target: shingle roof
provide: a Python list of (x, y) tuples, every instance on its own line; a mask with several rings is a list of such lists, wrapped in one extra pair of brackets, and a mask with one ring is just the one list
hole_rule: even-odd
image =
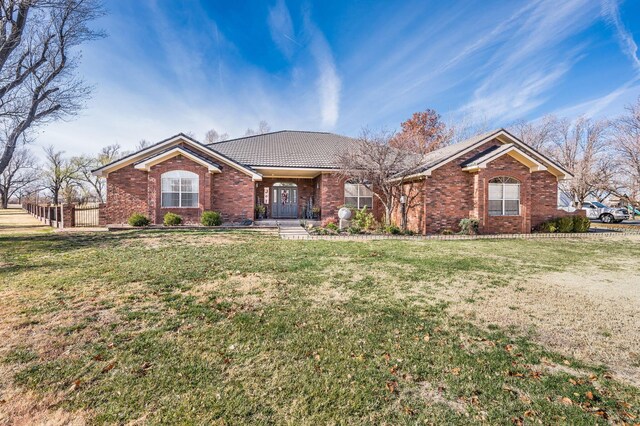
[(289, 167), (339, 169), (338, 158), (342, 152), (357, 147), (357, 139), (330, 133), (286, 130), (218, 142), (206, 146), (244, 165), (254, 167)]
[(462, 151), (495, 134), (499, 133), (502, 129), (495, 130), (472, 137), (461, 142), (446, 146), (426, 154), (423, 158), (424, 162), (422, 170), (426, 170), (446, 160)]

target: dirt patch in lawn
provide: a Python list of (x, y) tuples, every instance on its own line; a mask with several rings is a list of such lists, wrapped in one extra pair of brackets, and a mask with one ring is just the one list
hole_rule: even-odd
[(88, 415), (84, 412), (68, 412), (54, 406), (63, 400), (63, 395), (46, 394), (46, 395), (37, 395), (31, 391), (26, 391), (11, 386), (11, 387), (3, 389), (0, 399), (0, 424), (21, 425), (43, 425), (52, 426), (63, 425), (78, 426), (87, 424)]
[(594, 268), (543, 274), (539, 276), (512, 282), (505, 287), (489, 288), (467, 283), (447, 290), (444, 297), (452, 303), (450, 310), (480, 325), (496, 324), (502, 327), (513, 327), (531, 335), (540, 343), (563, 354), (591, 363), (602, 363), (609, 367), (614, 374), (623, 380), (640, 386), (640, 288), (640, 259), (634, 264), (617, 265), (612, 261), (610, 270)]

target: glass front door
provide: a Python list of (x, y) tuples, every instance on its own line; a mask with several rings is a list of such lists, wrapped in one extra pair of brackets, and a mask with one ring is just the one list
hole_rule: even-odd
[(296, 187), (274, 187), (272, 195), (272, 218), (297, 218), (298, 214), (298, 192)]

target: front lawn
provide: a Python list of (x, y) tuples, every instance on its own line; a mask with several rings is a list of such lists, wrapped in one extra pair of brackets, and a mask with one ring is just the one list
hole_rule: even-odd
[(120, 233), (61, 235), (0, 235), (0, 402), (0, 419), (30, 421), (48, 419), (110, 423), (276, 424), (413, 424), (417, 423), (584, 424), (639, 421), (640, 415), (640, 390), (627, 382), (620, 382), (606, 366), (559, 354), (534, 342), (530, 335), (497, 325), (473, 323), (450, 310), (456, 300), (440, 296), (462, 282), (489, 289), (511, 288), (537, 274), (561, 272), (587, 267), (612, 268), (608, 260), (638, 259), (640, 245), (605, 239), (548, 240), (408, 241), (339, 242), (335, 241), (284, 241), (275, 237), (243, 232), (185, 231), (129, 231)]

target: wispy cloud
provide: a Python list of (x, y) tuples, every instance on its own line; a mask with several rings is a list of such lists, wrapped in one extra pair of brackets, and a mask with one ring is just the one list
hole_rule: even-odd
[(617, 0), (602, 0), (602, 12), (605, 20), (614, 26), (619, 42), (624, 53), (632, 62), (635, 69), (640, 73), (640, 59), (638, 56), (638, 47), (631, 34), (625, 27), (621, 19), (618, 2)]
[(577, 45), (568, 50), (559, 49), (563, 42), (583, 30), (597, 18), (588, 0), (576, 0), (561, 2), (543, 0), (538, 2), (525, 14), (517, 14), (521, 19), (511, 21), (508, 39), (495, 49), (491, 57), (484, 65), (486, 75), (474, 92), (473, 97), (460, 111), (466, 114), (480, 114), (490, 120), (498, 119), (503, 122), (524, 116), (542, 105), (552, 96), (551, 92), (581, 57), (586, 45)]
[(284, 0), (277, 0), (276, 4), (273, 7), (269, 8), (268, 19), (268, 23), (272, 39), (279, 49), (286, 57), (290, 59), (293, 53), (294, 45), (301, 46), (294, 38), (294, 28), (292, 18)]
[(341, 80), (338, 74), (333, 56), (332, 51), (324, 35), (311, 19), (309, 11), (306, 10), (304, 20), (305, 30), (309, 34), (310, 40), (310, 50), (318, 69), (318, 77), (316, 83), (320, 104), (321, 117), (323, 126), (331, 128), (335, 126), (339, 117), (341, 84)]

